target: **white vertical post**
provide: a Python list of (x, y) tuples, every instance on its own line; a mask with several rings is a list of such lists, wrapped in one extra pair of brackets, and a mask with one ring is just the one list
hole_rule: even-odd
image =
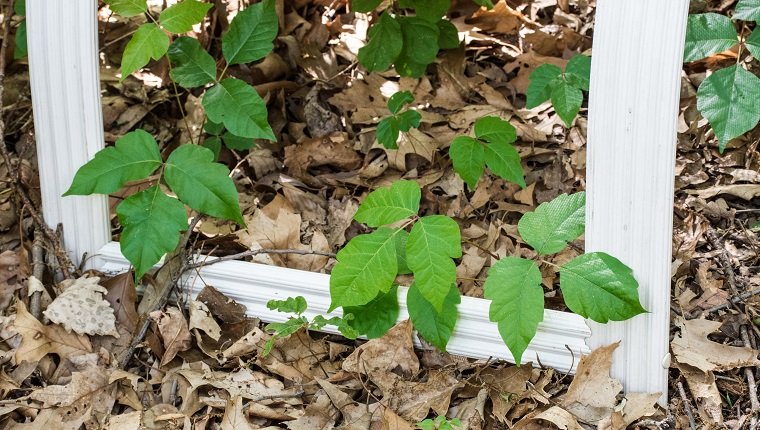
[(609, 252), (631, 267), (640, 285), (639, 290), (642, 304), (649, 312), (628, 321), (602, 325), (591, 322), (591, 348), (622, 341), (614, 356), (612, 375), (622, 380), (627, 392), (661, 392), (663, 405), (667, 396), (667, 369), (662, 365), (668, 355), (673, 192), (677, 120), (683, 49), (689, 0), (645, 0), (635, 1), (598, 0), (594, 36), (589, 111), (587, 170), (587, 213), (586, 250)]
[(54, 229), (59, 222), (64, 225), (64, 243), (75, 263), (79, 263), (83, 253), (93, 254), (111, 240), (106, 196), (60, 197), (68, 188), (77, 169), (91, 158), (104, 144), (99, 79), (96, 1), (85, 0), (52, 1), (46, 0), (26, 0), (29, 65), (37, 149), (42, 195), (42, 208), (46, 222)]

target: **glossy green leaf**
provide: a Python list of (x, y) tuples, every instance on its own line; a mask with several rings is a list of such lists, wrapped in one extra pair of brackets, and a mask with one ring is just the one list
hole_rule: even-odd
[(253, 87), (240, 80), (232, 78), (227, 78), (211, 88), (204, 94), (202, 104), (208, 117), (212, 121), (223, 124), (234, 135), (242, 137), (267, 139), (273, 141), (277, 140), (268, 122), (268, 113), (266, 105)]
[(727, 16), (715, 13), (705, 13), (703, 14), (693, 14), (688, 17), (686, 35), (684, 58), (684, 62), (689, 62), (701, 59), (726, 50), (732, 47), (738, 43), (738, 35), (734, 23)]
[(735, 7), (733, 19), (737, 19), (747, 21), (751, 21), (760, 22), (760, 0), (739, 0)]
[(397, 271), (399, 275), (412, 274), (411, 269), (409, 269), (408, 264), (406, 258), (406, 246), (408, 238), (408, 232), (404, 230), (399, 230), (396, 234), (396, 254), (398, 267)]
[(527, 213), (518, 221), (518, 230), (523, 240), (536, 250), (541, 255), (556, 253), (564, 249), (567, 243), (579, 237), (585, 230), (585, 192), (570, 194), (562, 194), (551, 201), (540, 204), (535, 211)]
[(227, 167), (219, 163), (214, 162), (214, 155), (212, 151), (200, 146), (187, 144), (180, 146), (173, 151), (167, 159), (164, 174), (167, 183), (182, 202), (201, 213), (224, 219), (234, 221), (242, 225), (246, 224), (240, 212), (237, 189), (229, 175)]
[(403, 39), (400, 25), (398, 21), (386, 12), (379, 16), (379, 21), (371, 27), (368, 33), (368, 43), (358, 51), (358, 59), (361, 65), (365, 67), (369, 72), (374, 72), (385, 71), (394, 63), (401, 53), (403, 45)]
[(507, 121), (495, 116), (485, 116), (475, 121), (474, 128), (475, 137), (490, 143), (514, 143), (517, 137), (517, 132), (514, 126)]
[(255, 143), (253, 139), (244, 137), (237, 136), (227, 131), (222, 137), (222, 141), (228, 148), (233, 150), (242, 151), (247, 150), (254, 147)]
[(354, 217), (356, 221), (366, 224), (371, 227), (377, 227), (394, 223), (417, 214), (421, 196), (421, 190), (419, 185), (414, 181), (402, 180), (397, 180), (389, 187), (380, 188), (370, 193), (361, 204)]
[(194, 88), (215, 81), (216, 77), (216, 65), (214, 60), (201, 46), (197, 39), (189, 37), (179, 37), (168, 48), (167, 55), (173, 66), (170, 72), (171, 79), (181, 86), (187, 88)]
[(234, 17), (227, 32), (222, 38), (222, 49), (223, 55), (229, 65), (248, 63), (262, 59), (272, 51), (274, 39), (277, 35), (279, 26), (274, 0), (265, 0), (248, 7)]
[(91, 161), (80, 167), (75, 176), (70, 187), (63, 195), (109, 194), (117, 191), (128, 182), (147, 178), (151, 174), (161, 165), (162, 161), (157, 143), (152, 136), (143, 130), (139, 129), (123, 136), (116, 141), (115, 146), (105, 148), (97, 153)]
[(355, 12), (366, 13), (371, 12), (377, 8), (381, 4), (383, 0), (351, 0), (351, 6)]
[(21, 16), (25, 16), (26, 14), (26, 1), (24, 0), (18, 0), (14, 2), (14, 13), (17, 15)]
[(332, 270), (330, 278), (330, 287), (331, 303), (329, 311), (342, 306), (359, 306), (370, 302), (381, 292), (389, 291), (398, 272), (396, 252), (396, 235), (399, 230), (382, 227), (371, 233), (359, 235), (350, 240), (337, 254), (337, 263)]
[(409, 315), (414, 327), (421, 336), (427, 341), (436, 346), (439, 350), (444, 351), (449, 340), (452, 334), (458, 318), (458, 311), (457, 306), (461, 301), (461, 296), (456, 284), (452, 284), (449, 289), (443, 302), (441, 310), (437, 311), (431, 303), (422, 295), (417, 287), (413, 284), (408, 291), (406, 301)]
[(594, 252), (580, 255), (560, 268), (560, 285), (566, 305), (574, 312), (584, 317), (600, 323), (625, 320), (647, 311), (639, 304), (638, 294), (638, 284), (632, 274), (632, 270), (617, 259), (607, 254), (599, 252)]
[(519, 185), (524, 188), (526, 186), (523, 169), (521, 165), (519, 153), (513, 146), (505, 142), (496, 142), (485, 146), (484, 151), (485, 160), (486, 164), (492, 173), (509, 181)]
[(541, 285), (541, 274), (535, 262), (517, 257), (505, 257), (492, 266), (489, 270), (484, 289), (485, 298), (491, 300), (489, 315), (490, 320), (497, 323), (502, 338), (514, 357), (516, 363), (521, 363), (523, 353), (536, 333), (538, 325), (543, 319), (544, 313), (544, 297)]
[(400, 111), (402, 107), (406, 104), (412, 103), (414, 100), (412, 93), (409, 91), (400, 91), (393, 94), (388, 100), (387, 105), (392, 114), (396, 114)]
[(187, 216), (184, 205), (176, 199), (168, 196), (156, 185), (148, 189), (134, 194), (128, 197), (117, 206), (117, 215), (123, 228), (120, 240), (121, 252), (135, 268), (135, 275), (138, 280), (161, 259), (163, 255), (175, 249), (179, 242), (180, 232), (187, 229)]
[(449, 155), (452, 161), (454, 169), (462, 178), (471, 190), (474, 190), (476, 185), (483, 173), (485, 162), (485, 154), (484, 145), (475, 139), (467, 136), (458, 136), (452, 142), (449, 149)]
[(130, 17), (142, 14), (147, 12), (147, 0), (106, 0), (105, 2), (113, 12), (124, 17)]
[(398, 120), (395, 116), (390, 116), (382, 119), (378, 124), (376, 132), (376, 137), (379, 143), (389, 149), (397, 149), (398, 147), (397, 143), (400, 131)]
[(747, 49), (756, 59), (760, 59), (760, 31), (756, 28), (745, 41), (745, 46), (746, 44)]
[(397, 295), (398, 286), (394, 286), (387, 292), (381, 292), (371, 301), (365, 305), (357, 306), (343, 306), (344, 314), (350, 313), (356, 317), (348, 322), (358, 333), (366, 335), (369, 339), (381, 337), (391, 328), (395, 325), (399, 315), (399, 307)]
[(413, 54), (407, 55), (402, 49), (402, 53), (396, 61), (394, 65), (396, 71), (400, 76), (418, 78), (424, 75), (427, 69), (428, 63), (420, 63), (416, 61)]
[(268, 309), (272, 310), (276, 310), (279, 312), (300, 314), (306, 311), (307, 307), (306, 299), (302, 296), (298, 296), (294, 297), (289, 297), (284, 300), (269, 300), (266, 305)]
[(14, 55), (14, 59), (18, 59), (26, 57), (28, 54), (28, 49), (26, 24), (26, 20), (21, 21), (16, 29), (15, 38)]
[(134, 72), (145, 66), (152, 59), (157, 60), (167, 53), (169, 42), (169, 38), (166, 33), (154, 23), (148, 23), (140, 26), (127, 44), (123, 53), (121, 66), (122, 80)]
[(454, 49), (459, 47), (460, 41), (458, 31), (456, 27), (449, 21), (445, 19), (440, 19), (437, 24), (439, 31), (438, 45), (440, 49)]
[(185, 33), (191, 31), (193, 26), (201, 22), (212, 5), (211, 3), (205, 3), (195, 0), (184, 0), (167, 8), (161, 12), (159, 20), (162, 27), (167, 30), (176, 34)]
[(434, 24), (446, 15), (451, 4), (449, 0), (399, 0), (399, 7), (407, 9), (414, 9), (416, 16)]
[(417, 110), (410, 109), (396, 115), (398, 122), (399, 129), (404, 132), (408, 132), (410, 128), (414, 127), (415, 128), (419, 127), (422, 118), (421, 114)]
[(451, 286), (456, 280), (456, 267), (452, 258), (461, 258), (461, 237), (458, 224), (452, 219), (446, 216), (437, 215), (423, 217), (413, 225), (407, 241), (407, 262), (415, 277), (415, 284), (425, 298), (429, 301), (436, 311), (440, 313)]
[(405, 53), (417, 63), (428, 64), (434, 61), (437, 56), (439, 48), (438, 43), (439, 29), (435, 24), (418, 17), (400, 17), (399, 19), (403, 36), (403, 49)]
[(715, 71), (700, 84), (697, 93), (697, 106), (699, 111), (710, 123), (719, 142), (721, 152), (729, 141), (754, 128), (760, 120), (760, 109), (758, 109), (758, 100), (760, 100), (760, 78), (735, 64), (726, 68)]
[(327, 319), (321, 315), (316, 315), (310, 324), (308, 329), (315, 330), (320, 330), (327, 325), (331, 325), (336, 326), (343, 337), (350, 339), (354, 339), (361, 335), (357, 330), (349, 324), (354, 321), (353, 314), (345, 314), (343, 318), (335, 316)]
[(591, 61), (591, 57), (583, 55), (574, 55), (568, 62), (565, 69), (565, 78), (570, 84), (588, 92), (590, 85)]
[(562, 75), (562, 69), (554, 65), (548, 64), (542, 64), (535, 69), (531, 74), (529, 78), (530, 82), (526, 94), (527, 98), (526, 105), (526, 109), (531, 109), (536, 107), (548, 100), (551, 96), (552, 88), (551, 83)]
[(556, 112), (566, 125), (569, 128), (580, 110), (583, 100), (582, 90), (574, 86), (563, 80), (558, 80), (553, 87), (551, 93), (551, 98), (552, 104)]

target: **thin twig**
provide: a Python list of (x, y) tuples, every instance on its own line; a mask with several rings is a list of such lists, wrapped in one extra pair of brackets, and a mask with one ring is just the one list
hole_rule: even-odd
[[(34, 239), (32, 249), (32, 260), (33, 276), (41, 282), (44, 276), (45, 263), (44, 260), (44, 252), (42, 244), (42, 234), (38, 227), (35, 231)], [(40, 302), (41, 298), (41, 291), (35, 291), (30, 298), (30, 312), (36, 319), (40, 320), (41, 316), (41, 306)]]
[[(752, 368), (746, 367), (744, 370), (749, 390), (751, 409), (750, 428), (756, 428), (758, 424), (758, 412), (760, 412), (760, 401), (758, 401), (757, 388), (755, 377)], [(751, 348), (752, 347), (746, 325), (743, 324), (740, 328), (741, 337), (745, 347)]]
[(737, 289), (735, 276), (732, 264), (731, 264), (729, 256), (725, 248), (720, 242), (715, 232), (711, 230), (707, 232), (707, 237), (715, 249), (721, 251), (718, 255), (722, 266), (723, 266), (724, 272), (729, 289), (732, 295), (735, 296), (739, 294)]
[(731, 297), (724, 303), (713, 307), (703, 311), (698, 312), (692, 315), (691, 319), (695, 318), (699, 316), (703, 313), (705, 314), (709, 314), (728, 308), (745, 300), (753, 296), (760, 294), (760, 288)]
[(678, 380), (677, 385), (678, 391), (684, 406), (685, 411), (687, 415), (689, 423), (691, 430), (696, 430), (696, 424), (691, 408), (690, 404), (686, 396), (685, 389), (684, 389), (682, 381)]
[(279, 249), (254, 249), (235, 254), (219, 257), (215, 257), (212, 259), (190, 264), (186, 267), (189, 269), (194, 269), (203, 267), (226, 261), (237, 260), (248, 257), (263, 254), (272, 254), (281, 255), (285, 254), (308, 255), (312, 255), (323, 256), (333, 258), (337, 257), (335, 253), (311, 250)]

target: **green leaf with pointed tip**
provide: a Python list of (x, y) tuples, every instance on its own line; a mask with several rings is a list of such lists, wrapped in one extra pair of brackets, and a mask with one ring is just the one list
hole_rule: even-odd
[(21, 21), (16, 30), (15, 36), (14, 59), (18, 59), (26, 57), (28, 54), (28, 49), (26, 25), (26, 20)]
[(203, 19), (208, 11), (213, 5), (209, 3), (205, 3), (195, 0), (184, 0), (167, 8), (161, 12), (159, 20), (162, 27), (171, 32), (177, 34), (188, 32), (192, 30), (193, 25), (200, 23)]
[(109, 194), (117, 191), (128, 182), (147, 178), (151, 174), (161, 165), (162, 161), (157, 143), (152, 136), (143, 130), (139, 129), (123, 136), (116, 141), (115, 146), (106, 148), (96, 153), (93, 159), (81, 167), (77, 171), (70, 187), (63, 195)]
[(418, 184), (414, 181), (402, 180), (397, 180), (389, 187), (380, 188), (370, 193), (361, 204), (354, 217), (356, 221), (366, 224), (371, 227), (377, 227), (394, 223), (417, 214), (421, 196), (421, 190)]
[(517, 131), (510, 123), (498, 117), (492, 116), (485, 116), (475, 121), (474, 128), (475, 137), (490, 143), (513, 143), (517, 138)]
[(222, 137), (222, 141), (229, 149), (241, 151), (249, 149), (255, 146), (254, 139), (237, 136), (227, 131)]
[(414, 327), (421, 336), (440, 350), (445, 351), (448, 342), (452, 334), (458, 318), (458, 311), (457, 306), (461, 301), (461, 295), (455, 283), (450, 286), (445, 298), (440, 312), (436, 311), (432, 304), (422, 295), (417, 287), (413, 284), (408, 291), (406, 301), (409, 315)]
[(439, 31), (438, 45), (440, 49), (454, 49), (458, 47), (460, 43), (459, 34), (457, 28), (449, 21), (445, 19), (440, 19), (437, 24)]
[(169, 44), (169, 38), (165, 32), (153, 23), (148, 23), (140, 26), (126, 46), (123, 54), (121, 66), (122, 72), (121, 80), (148, 64), (151, 59), (158, 60), (167, 52)]
[(201, 46), (197, 39), (189, 37), (179, 37), (168, 48), (167, 55), (173, 66), (170, 72), (171, 79), (181, 86), (187, 88), (194, 88), (212, 82), (216, 79), (216, 65), (214, 60)]
[(565, 70), (565, 78), (570, 84), (588, 92), (590, 85), (591, 61), (591, 57), (583, 55), (575, 55), (569, 60)]
[(487, 165), (491, 172), (509, 181), (519, 185), (523, 188), (526, 186), (523, 169), (521, 165), (519, 153), (513, 146), (505, 142), (496, 142), (485, 146), (484, 151), (486, 165)]
[(562, 194), (551, 201), (540, 204), (535, 211), (527, 213), (518, 221), (518, 230), (523, 240), (536, 250), (541, 255), (556, 253), (564, 249), (567, 243), (579, 237), (585, 230), (585, 205), (586, 197), (585, 192), (570, 194)]
[(409, 91), (400, 91), (393, 94), (388, 100), (387, 105), (390, 111), (394, 114), (398, 113), (405, 104), (413, 103), (414, 99), (412, 93)]
[(429, 301), (436, 311), (440, 313), (451, 285), (456, 282), (456, 268), (453, 259), (461, 257), (461, 237), (458, 224), (452, 219), (446, 216), (433, 215), (423, 217), (413, 225), (407, 241), (407, 262), (414, 275), (416, 285), (422, 295)]
[(699, 111), (710, 123), (719, 142), (719, 146), (721, 153), (730, 140), (731, 140), (754, 128), (760, 120), (760, 111), (757, 104), (760, 99), (760, 78), (735, 64), (726, 68), (718, 70), (706, 78), (700, 85), (697, 92), (697, 106)]
[(434, 61), (437, 56), (439, 49), (438, 43), (439, 31), (438, 27), (434, 24), (426, 20), (419, 17), (400, 17), (399, 19), (403, 36), (403, 49), (405, 53), (417, 63), (428, 64)]
[(419, 127), (422, 118), (420, 113), (415, 110), (409, 109), (396, 115), (400, 131), (408, 132), (410, 128), (414, 127), (415, 128)]
[(332, 325), (336, 327), (343, 337), (350, 339), (354, 339), (360, 335), (360, 333), (350, 325), (350, 321), (354, 321), (353, 314), (346, 314), (343, 318), (335, 316), (327, 319), (321, 315), (316, 315), (313, 319), (309, 326), (309, 330), (320, 330), (327, 325)]
[(371, 12), (377, 8), (381, 4), (383, 0), (351, 0), (351, 6), (355, 12), (366, 13)]
[(376, 338), (383, 336), (389, 329), (395, 325), (399, 314), (399, 307), (397, 295), (398, 286), (394, 286), (387, 292), (381, 292), (371, 301), (365, 305), (357, 306), (343, 306), (344, 314), (349, 313), (359, 317), (349, 321), (349, 323), (360, 335), (365, 334), (369, 339)]
[(537, 67), (531, 74), (529, 78), (530, 82), (526, 93), (527, 99), (525, 108), (531, 109), (536, 107), (543, 103), (551, 97), (552, 87), (551, 83), (563, 74), (562, 69), (554, 65), (548, 64), (544, 64)]
[(204, 94), (202, 104), (210, 120), (219, 123), (223, 123), (228, 130), (235, 135), (242, 137), (267, 139), (271, 141), (277, 140), (268, 122), (268, 114), (266, 105), (254, 88), (242, 81), (234, 78), (227, 78), (212, 87)]
[(474, 190), (476, 185), (483, 173), (485, 162), (485, 154), (484, 145), (475, 139), (467, 136), (458, 136), (452, 142), (449, 149), (449, 155), (452, 161), (454, 169), (462, 178), (471, 190)]
[(130, 17), (142, 14), (148, 12), (147, 4), (147, 0), (106, 0), (105, 2), (113, 12), (124, 17)]
[(698, 60), (726, 50), (732, 47), (738, 43), (738, 35), (733, 22), (727, 16), (715, 13), (698, 14), (689, 15), (687, 23), (686, 37), (684, 55), (684, 62), (690, 62)]
[(401, 53), (403, 45), (403, 39), (400, 25), (398, 21), (386, 12), (380, 15), (378, 22), (371, 27), (368, 33), (368, 43), (363, 47), (359, 49), (357, 57), (361, 65), (365, 67), (369, 72), (374, 72), (385, 71), (394, 63)]
[(204, 214), (233, 221), (245, 226), (240, 210), (237, 191), (226, 166), (213, 161), (214, 155), (212, 151), (201, 146), (185, 144), (180, 146), (173, 151), (167, 159), (164, 174), (167, 184), (183, 203)]
[(381, 292), (389, 291), (398, 272), (396, 252), (396, 234), (401, 230), (382, 227), (371, 233), (357, 236), (352, 239), (337, 254), (337, 263), (332, 270), (330, 278), (330, 287), (331, 303), (329, 311), (342, 306), (359, 306), (370, 302)]
[(581, 90), (564, 80), (558, 80), (553, 87), (551, 93), (551, 98), (552, 104), (556, 112), (566, 125), (569, 128), (580, 110), (583, 100), (583, 95)]
[(400, 131), (399, 128), (398, 119), (394, 116), (388, 116), (380, 121), (377, 126), (376, 137), (379, 143), (389, 149), (398, 149), (397, 143)]
[(234, 17), (227, 32), (222, 38), (222, 49), (223, 55), (229, 65), (248, 63), (262, 59), (272, 51), (274, 39), (277, 35), (279, 27), (274, 1), (266, 0), (250, 6)]
[(397, 271), (399, 275), (412, 274), (411, 269), (409, 269), (408, 264), (406, 258), (406, 245), (408, 238), (408, 232), (404, 230), (399, 230), (396, 235), (396, 254), (398, 267)]
[(180, 232), (187, 229), (187, 216), (184, 205), (176, 199), (168, 196), (162, 192), (158, 186), (154, 186), (146, 190), (133, 194), (120, 203), (117, 207), (117, 215), (123, 228), (120, 240), (121, 252), (135, 268), (135, 276), (138, 280), (159, 261), (163, 255), (175, 249), (179, 242)]
[(272, 310), (276, 310), (279, 312), (301, 314), (306, 311), (307, 307), (306, 299), (302, 296), (298, 296), (294, 297), (289, 297), (284, 300), (269, 300), (266, 305), (268, 309)]
[(638, 284), (632, 274), (632, 270), (617, 259), (607, 254), (600, 252), (593, 252), (580, 255), (560, 268), (560, 285), (566, 305), (574, 312), (584, 317), (600, 323), (625, 320), (647, 311), (639, 303), (638, 290)]
[(514, 357), (515, 363), (520, 364), (525, 350), (536, 333), (538, 325), (543, 319), (544, 313), (544, 299), (541, 274), (534, 261), (514, 257), (506, 257), (500, 260), (489, 269), (484, 288), (484, 297), (490, 300), (489, 319), (497, 324), (502, 338)]
[(291, 318), (284, 322), (280, 323), (270, 323), (265, 326), (265, 330), (274, 332), (272, 336), (267, 340), (261, 354), (265, 357), (270, 353), (275, 341), (281, 338), (285, 338), (308, 326), (308, 320), (302, 316), (297, 318)]
[(735, 7), (734, 13), (732, 18), (747, 21), (751, 21), (760, 22), (760, 0), (739, 0)]
[(756, 59), (760, 59), (760, 31), (756, 28), (745, 41), (745, 44), (748, 50)]

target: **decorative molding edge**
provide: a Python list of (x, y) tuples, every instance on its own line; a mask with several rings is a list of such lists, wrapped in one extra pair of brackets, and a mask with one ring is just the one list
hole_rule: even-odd
[[(200, 272), (186, 276), (182, 281), (194, 297), (206, 284), (211, 285), (229, 297), (246, 306), (249, 314), (268, 322), (283, 322), (289, 315), (270, 310), (265, 306), (269, 299), (283, 299), (300, 295), (308, 301), (308, 311), (304, 314), (310, 318), (318, 314), (326, 315), (330, 304), (329, 287), (329, 275), (260, 264), (236, 261), (227, 261), (203, 268)], [(536, 335), (523, 356), (523, 362), (533, 361), (536, 366), (540, 363), (564, 372), (574, 372), (581, 355), (591, 352), (584, 341), (591, 333), (583, 318), (571, 313), (547, 310)], [(488, 314), (489, 300), (463, 296), (459, 306), (460, 318), (447, 347), (448, 353), (479, 359), (495, 358), (515, 362), (504, 344), (497, 330), (496, 324), (489, 321)], [(100, 269), (107, 273), (123, 272), (129, 268), (129, 262), (121, 255), (119, 242), (112, 242), (100, 249), (99, 258), (104, 264)], [(402, 286), (399, 290), (400, 321), (408, 318), (405, 299), (407, 289)], [(338, 333), (329, 327), (324, 331)], [(336, 312), (328, 315), (341, 315)]]

